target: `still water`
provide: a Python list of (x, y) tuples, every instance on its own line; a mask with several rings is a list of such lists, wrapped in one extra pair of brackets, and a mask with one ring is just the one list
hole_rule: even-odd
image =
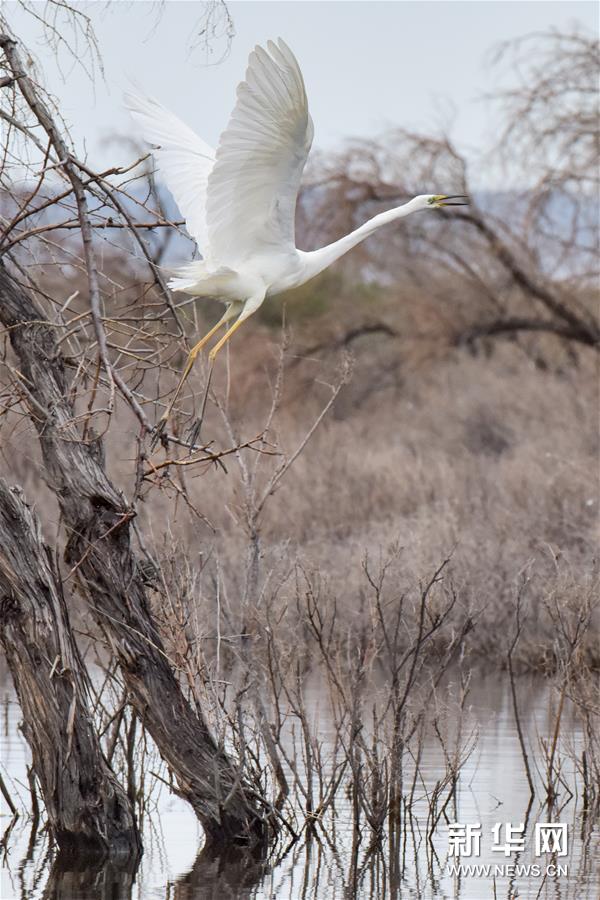
[[(474, 678), (461, 728), (462, 744), (470, 750), (453, 795), (436, 822), (431, 816), (431, 799), (444, 772), (444, 749), (433, 734), (423, 743), (417, 777), (407, 766), (406, 781), (415, 785), (413, 815), (405, 819), (402, 835), (393, 847), (385, 837), (379, 852), (369, 852), (369, 835), (353, 832), (350, 799), (344, 796), (328, 826), (285, 846), (285, 839), (275, 856), (267, 861), (208, 859), (201, 852), (202, 832), (188, 806), (157, 783), (154, 812), (145, 819), (144, 854), (136, 875), (106, 870), (62, 873), (53, 869), (46, 833), (31, 834), (31, 820), (23, 813), (6, 835), (11, 820), (4, 803), (0, 828), (5, 833), (2, 845), (1, 900), (56, 898), (63, 900), (196, 900), (229, 898), (339, 900), (350, 898), (460, 898), (478, 900), (493, 898), (556, 898), (562, 900), (597, 900), (600, 896), (600, 828), (587, 817), (575, 783), (573, 758), (582, 739), (575, 720), (565, 717), (558, 749), (563, 784), (558, 802), (551, 815), (543, 804), (543, 756), (540, 743), (552, 733), (558, 697), (547, 683), (534, 680), (518, 681), (522, 725), (539, 794), (532, 805), (514, 720), (509, 684), (500, 677)], [(28, 808), (27, 774), (28, 749), (18, 728), (20, 712), (9, 686), (3, 687), (0, 755), (4, 780), (24, 811)], [(313, 710), (325, 749), (333, 731), (316, 687), (312, 693)], [(439, 720), (444, 723), (449, 746), (455, 736), (454, 706), (441, 695)], [(456, 870), (456, 865), (480, 866), (479, 870)], [(461, 840), (462, 856), (452, 855)], [(563, 828), (543, 829), (547, 821)]]

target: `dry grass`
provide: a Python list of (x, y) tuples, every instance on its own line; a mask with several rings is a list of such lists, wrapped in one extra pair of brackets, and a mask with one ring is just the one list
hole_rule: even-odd
[[(489, 660), (504, 658), (503, 627), (512, 617), (517, 582), (525, 569), (530, 577), (528, 596), (529, 612), (524, 633), (528, 664), (545, 666), (552, 655), (553, 629), (544, 607), (556, 595), (567, 606), (593, 594), (597, 575), (595, 562), (599, 503), (596, 463), (598, 451), (597, 386), (593, 351), (566, 365), (564, 349), (550, 337), (532, 344), (499, 341), (486, 353), (449, 348), (433, 333), (424, 346), (404, 332), (401, 339), (373, 334), (354, 343), (355, 373), (328, 417), (267, 504), (261, 522), (262, 578), (297, 559), (323, 576), (330, 591), (349, 612), (357, 609), (363, 584), (361, 558), (385, 556), (392, 544), (403, 548), (394, 572), (399, 592), (412, 589), (447, 555), (452, 554), (451, 572), (463, 605), (478, 614), (478, 626), (471, 635), (471, 646)], [(239, 511), (242, 496), (239, 473), (234, 462), (227, 478), (219, 470), (187, 483), (190, 499), (210, 517), (217, 531), (215, 537), (185, 524), (185, 513), (171, 523), (172, 532), (194, 551), (212, 546), (230, 591), (243, 591), (243, 567), (236, 563), (244, 553), (246, 536)], [(292, 359), (281, 409), (274, 422), (274, 432), (286, 449), (294, 448), (308, 428), (327, 390), (319, 382), (333, 382), (339, 350), (293, 365), (296, 349), (316, 344), (316, 324), (299, 318), (289, 355)], [(262, 370), (270, 335), (250, 332), (233, 350), (230, 414), (240, 436), (247, 437), (261, 430), (269, 397), (268, 380)], [(219, 440), (220, 428), (216, 415), (205, 432)], [(402, 328), (389, 313), (385, 321), (402, 334)]]
[[(353, 375), (316, 433), (267, 501), (256, 526), (260, 561), (250, 588), (256, 599), (297, 563), (318, 574), (326, 590), (355, 623), (364, 589), (363, 557), (386, 558), (391, 546), (402, 548), (392, 570), (397, 593), (410, 592), (450, 554), (450, 571), (462, 607), (477, 619), (469, 638), (470, 650), (492, 664), (503, 664), (517, 585), (524, 571), (529, 575), (525, 624), (516, 660), (533, 667), (553, 667), (554, 631), (546, 607), (557, 598), (567, 606), (585, 601), (597, 586), (596, 551), (599, 494), (596, 467), (598, 443), (596, 355), (592, 349), (572, 352), (551, 335), (477, 345), (476, 350), (453, 346), (456, 326), (439, 296), (349, 284), (335, 272), (289, 299), (286, 310), (290, 336), (281, 398), (267, 440), (289, 455), (301, 441), (330, 394), (342, 357), (341, 338), (351, 330), (381, 322), (394, 334), (368, 333), (352, 341)], [(163, 470), (142, 488), (138, 530), (155, 559), (169, 557), (175, 544), (193, 568), (206, 567), (197, 592), (203, 602), (213, 603), (217, 579), (232, 605), (247, 592), (250, 537), (246, 517), (248, 498), (239, 462), (255, 465), (257, 453), (250, 449), (226, 459), (227, 473), (215, 466)], [(276, 378), (281, 335), (274, 302), (260, 320), (250, 322), (232, 344), (230, 361), (222, 357), (215, 380), (218, 408), (210, 403), (203, 436), (223, 448), (264, 430)], [(55, 504), (45, 487), (29, 422), (15, 418), (3, 428), (3, 470), (42, 506), (48, 529), (56, 526)], [(136, 444), (131, 420), (122, 408), (113, 419), (105, 439), (108, 470), (129, 497), (133, 491)], [(200, 364), (180, 405), (180, 433), (202, 395), (203, 375)], [(264, 486), (281, 457), (261, 456), (254, 485)], [(191, 328), (201, 330), (213, 310), (188, 308)], [(168, 396), (181, 360), (171, 357), (172, 376), (161, 374), (160, 390)], [(155, 395), (156, 375), (146, 374), (145, 394)], [(165, 459), (160, 449), (151, 462)], [(589, 640), (592, 656), (597, 631)]]

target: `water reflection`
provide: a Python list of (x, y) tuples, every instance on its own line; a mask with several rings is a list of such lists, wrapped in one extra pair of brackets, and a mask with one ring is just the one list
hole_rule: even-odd
[[(561, 790), (558, 806), (549, 812), (539, 800), (543, 798), (540, 744), (551, 733), (555, 720), (556, 697), (547, 683), (519, 682), (521, 715), (539, 794), (531, 804), (512, 711), (509, 685), (496, 677), (474, 682), (469, 698), (470, 704), (463, 722), (457, 723), (451, 682), (438, 697), (437, 722), (444, 735), (443, 744), (432, 733), (422, 744), (418, 761), (406, 757), (404, 782), (414, 801), (398, 798), (400, 828), (387, 819), (370, 828), (356, 827), (351, 795), (345, 793), (322, 821), (293, 823), (298, 839), (285, 834), (273, 856), (267, 860), (238, 851), (221, 857), (201, 848), (201, 831), (187, 805), (163, 791), (144, 825), (145, 851), (138, 868), (85, 864), (55, 856), (45, 831), (34, 832), (24, 815), (14, 822), (4, 816), (1, 900), (116, 898), (120, 900), (225, 900), (229, 898), (337, 900), (343, 898), (454, 898), (480, 900), (488, 897), (596, 900), (600, 893), (600, 835), (575, 787), (572, 759), (580, 740), (577, 724), (566, 715), (559, 747)], [(22, 808), (27, 808), (26, 746), (17, 728), (20, 713), (11, 693), (6, 690), (1, 748), (4, 778)], [(550, 820), (567, 823), (569, 838), (568, 856), (535, 855), (534, 826)], [(481, 826), (480, 855), (458, 861), (449, 854), (449, 823)], [(310, 699), (325, 751), (331, 745), (335, 731), (316, 684)], [(506, 856), (494, 846), (494, 830), (500, 823), (503, 842), (507, 824), (523, 827), (524, 844)], [(447, 781), (444, 755), (459, 741), (471, 749), (455, 782)], [(500, 874), (466, 875), (450, 868), (457, 863), (507, 867)]]
[[(225, 900), (251, 897), (253, 889), (265, 874), (265, 861), (243, 851), (233, 850), (219, 856), (208, 850), (202, 850), (191, 869), (175, 881), (166, 885), (160, 896), (174, 900)], [(110, 861), (100, 864), (96, 860), (83, 858), (75, 859), (59, 855), (52, 864), (42, 895), (43, 900), (129, 900), (135, 895), (134, 886), (138, 865), (120, 865)], [(22, 884), (22, 892), (19, 896), (24, 899), (37, 895)]]
[(267, 869), (267, 864), (264, 858), (257, 856), (235, 847), (217, 857), (212, 851), (201, 851), (190, 871), (178, 879), (172, 886), (172, 894), (166, 894), (175, 900), (235, 900), (254, 896), (254, 888), (262, 879)]
[[(101, 863), (91, 858), (75, 858), (58, 854), (51, 867), (47, 881), (42, 894), (43, 900), (97, 900), (130, 900), (138, 866), (138, 862), (119, 864), (110, 861)], [(36, 894), (27, 893), (21, 895), (23, 899)]]

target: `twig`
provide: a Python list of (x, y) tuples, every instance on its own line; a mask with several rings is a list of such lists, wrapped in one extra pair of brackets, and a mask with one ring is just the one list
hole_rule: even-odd
[(19, 812), (12, 799), (3, 779), (1, 772), (0, 774), (0, 790), (10, 809), (14, 817), (19, 817)]
[(507, 658), (515, 722), (522, 756), (530, 791), (530, 797), (533, 799), (535, 795), (535, 788), (532, 775), (519, 713), (513, 665), (513, 654), (521, 634), (522, 624), (520, 615), (523, 592), (528, 581), (524, 581), (521, 585), (517, 596), (516, 617), (516, 628), (514, 637), (507, 654)]
[(115, 383), (126, 398), (142, 425), (147, 431), (151, 431), (152, 427), (143, 410), (131, 391), (118, 373), (114, 371), (110, 363), (102, 319), (100, 294), (92, 231), (87, 204), (84, 185), (76, 170), (71, 153), (59, 133), (47, 108), (38, 95), (35, 85), (27, 75), (22, 65), (15, 40), (8, 35), (0, 35), (0, 43), (14, 75), (18, 80), (20, 89), (27, 103), (46, 133), (62, 164), (62, 168), (71, 183), (77, 206), (88, 279), (90, 309), (99, 352), (111, 388), (109, 406), (112, 411), (113, 404), (112, 397)]

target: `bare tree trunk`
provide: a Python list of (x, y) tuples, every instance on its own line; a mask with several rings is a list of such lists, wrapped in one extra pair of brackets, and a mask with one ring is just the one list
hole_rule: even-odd
[(23, 730), (32, 752), (34, 770), (39, 781), (52, 831), (61, 851), (103, 857), (140, 857), (141, 845), (133, 813), (127, 797), (103, 755), (91, 718), (87, 702), (86, 672), (73, 639), (60, 581), (52, 566), (50, 553), (43, 543), (39, 523), (17, 488), (11, 489), (0, 479), (0, 641), (3, 645), (24, 718)]
[(130, 522), (136, 513), (110, 482), (100, 461), (99, 448), (82, 441), (74, 421), (63, 363), (52, 333), (31, 297), (17, 285), (0, 262), (0, 318), (9, 331), (11, 343), (17, 355), (30, 412), (38, 432), (49, 483), (56, 494), (69, 535), (65, 555), (86, 594), (92, 614), (110, 640), (135, 709), (176, 778), (179, 794), (190, 802), (211, 841), (252, 843), (265, 840), (267, 820), (264, 801), (249, 785), (225, 753), (216, 744), (202, 715), (194, 711), (184, 695), (166, 654), (149, 607), (141, 574), (130, 545)]

